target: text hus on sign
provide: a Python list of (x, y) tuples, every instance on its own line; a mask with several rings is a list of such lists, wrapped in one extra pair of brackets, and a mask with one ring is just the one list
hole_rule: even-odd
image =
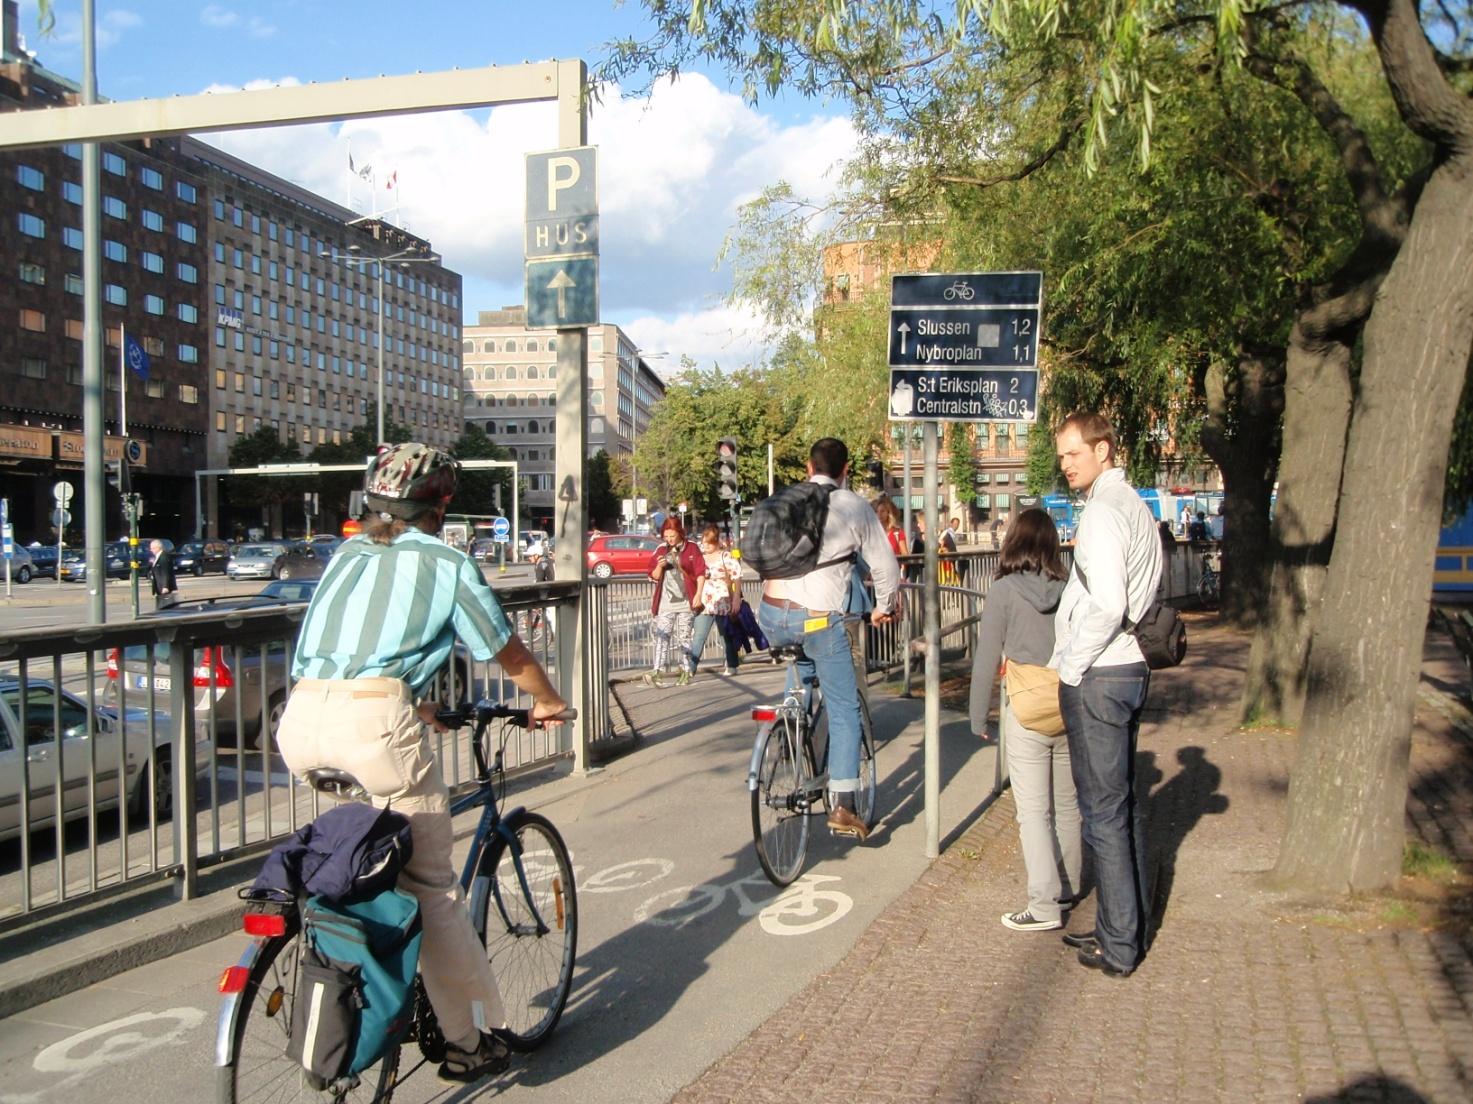
[(888, 356), (891, 373), (891, 418), (897, 420), (1036, 421), (1038, 393), (1037, 351), (1042, 312), (1042, 274), (1038, 272), (908, 274), (893, 277)]

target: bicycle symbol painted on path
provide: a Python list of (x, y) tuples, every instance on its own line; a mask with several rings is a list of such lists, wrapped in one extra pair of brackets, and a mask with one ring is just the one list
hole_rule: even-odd
[(669, 927), (682, 927), (715, 910), (730, 896), (737, 901), (739, 916), (756, 916), (764, 933), (781, 936), (809, 934), (837, 922), (852, 909), (854, 902), (849, 895), (833, 888), (819, 888), (825, 883), (842, 881), (838, 876), (808, 873), (771, 898), (772, 884), (760, 872), (728, 882), (677, 887), (648, 898), (634, 913), (636, 923), (648, 922)]
[(958, 280), (943, 290), (943, 299), (949, 302), (957, 300), (970, 301), (975, 297), (975, 289), (969, 284), (962, 280)]
[(188, 1035), (206, 1020), (204, 1011), (189, 1006), (154, 1012), (140, 1012), (81, 1031), (48, 1046), (36, 1054), (31, 1066), (38, 1072), (64, 1075), (62, 1079), (43, 1090), (19, 1093), (0, 1093), (0, 1104), (32, 1104), (82, 1081), (103, 1067), (127, 1061), (160, 1047), (186, 1044)]

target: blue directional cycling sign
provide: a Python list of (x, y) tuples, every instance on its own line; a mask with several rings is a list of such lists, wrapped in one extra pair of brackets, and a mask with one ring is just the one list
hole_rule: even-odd
[(503, 517), (498, 517), (492, 520), (491, 529), (492, 539), (499, 543), (505, 543), (509, 541), (510, 537), (510, 524), (507, 518)]
[(891, 376), (891, 420), (1036, 421), (1038, 396), (1038, 348), (1042, 302), (1042, 272), (999, 272), (898, 275), (893, 277), (888, 353)]

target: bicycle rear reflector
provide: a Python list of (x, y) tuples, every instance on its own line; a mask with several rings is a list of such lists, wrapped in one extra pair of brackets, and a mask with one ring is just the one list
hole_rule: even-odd
[(243, 916), (243, 928), (246, 934), (254, 936), (269, 937), (277, 937), (285, 935), (286, 929), (285, 916), (277, 914), (248, 913)]
[(249, 972), (248, 968), (238, 965), (227, 968), (222, 974), (218, 986), (218, 991), (222, 993), (237, 993), (243, 991), (247, 983)]
[(758, 707), (751, 710), (751, 719), (758, 722), (772, 722), (776, 720), (777, 716), (777, 709), (774, 707)]

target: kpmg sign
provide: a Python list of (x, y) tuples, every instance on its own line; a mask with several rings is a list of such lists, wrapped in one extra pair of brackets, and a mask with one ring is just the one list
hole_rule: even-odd
[(891, 420), (1034, 421), (1037, 415), (1038, 389), (1037, 355), (1042, 303), (1042, 273), (1036, 272), (903, 275), (893, 277), (888, 353), (891, 376)]
[(597, 150), (593, 147), (579, 147), (529, 154), (526, 158), (526, 210), (524, 251), (528, 326), (543, 328), (572, 328), (594, 325), (598, 323), (599, 229), (597, 182)]

